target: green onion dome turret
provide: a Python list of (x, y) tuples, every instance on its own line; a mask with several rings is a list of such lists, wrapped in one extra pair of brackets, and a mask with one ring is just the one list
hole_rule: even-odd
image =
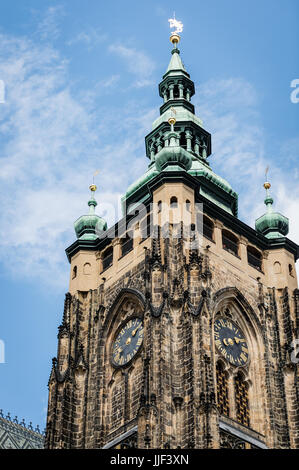
[(94, 184), (90, 186), (91, 193), (91, 197), (88, 203), (89, 209), (89, 213), (80, 217), (75, 221), (74, 226), (77, 238), (83, 240), (94, 240), (99, 237), (102, 232), (107, 230), (107, 225), (106, 221), (95, 213), (95, 207), (98, 205), (94, 197), (94, 193), (97, 188)]
[(180, 146), (180, 137), (178, 133), (174, 131), (174, 125), (176, 122), (176, 120), (173, 116), (168, 119), (168, 121), (172, 129), (164, 135), (165, 146), (156, 154), (155, 158), (155, 162), (157, 170), (161, 171), (166, 169), (166, 167), (173, 166), (182, 168), (187, 171), (191, 168), (192, 164), (192, 155)]
[(271, 184), (267, 182), (264, 185), (266, 192), (265, 204), (267, 208), (267, 212), (262, 216), (256, 220), (255, 226), (257, 231), (261, 233), (269, 239), (274, 239), (284, 237), (288, 234), (289, 230), (289, 219), (283, 215), (273, 210), (273, 198), (270, 196), (269, 191)]

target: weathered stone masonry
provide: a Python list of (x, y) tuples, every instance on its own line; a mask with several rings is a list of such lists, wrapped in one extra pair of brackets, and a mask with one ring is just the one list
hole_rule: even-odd
[[(66, 295), (62, 322), (58, 332), (58, 350), (50, 373), (46, 444), (48, 448), (197, 448), (299, 448), (298, 364), (299, 336), (299, 293), (295, 265), (299, 255), (299, 246), (287, 238), (290, 220), (274, 210), (269, 181), (265, 183), (267, 211), (256, 221), (255, 230), (238, 219), (238, 196), (229, 183), (212, 171), (208, 159), (212, 152), (211, 135), (206, 131), (191, 102), (195, 87), (181, 60), (178, 45), (180, 37), (177, 33), (170, 35), (173, 46), (170, 63), (159, 87), (159, 93), (163, 101), (160, 112), (145, 140), (149, 166), (145, 173), (129, 187), (122, 200), (124, 218), (108, 229), (106, 221), (96, 214), (95, 184), (90, 185), (89, 213), (76, 220), (74, 225), (77, 239), (66, 251), (70, 264), (69, 291)], [(122, 358), (118, 363), (113, 357), (113, 347)], [(129, 350), (126, 361), (124, 350)], [(117, 338), (125, 338), (122, 344)]]

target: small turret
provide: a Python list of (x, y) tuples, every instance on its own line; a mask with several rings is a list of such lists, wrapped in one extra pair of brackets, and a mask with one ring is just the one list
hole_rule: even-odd
[(273, 203), (274, 201), (269, 192), (271, 185), (269, 182), (265, 182), (264, 187), (266, 191), (266, 197), (264, 201), (267, 208), (267, 212), (262, 216), (256, 220), (255, 226), (257, 231), (262, 233), (263, 235), (269, 239), (274, 239), (284, 237), (288, 234), (289, 230), (289, 219), (281, 214), (273, 211)]
[(100, 233), (107, 230), (107, 225), (106, 221), (95, 213), (95, 207), (98, 205), (94, 197), (94, 193), (97, 189), (96, 185), (92, 183), (89, 188), (91, 192), (91, 197), (88, 203), (89, 209), (89, 213), (80, 217), (80, 218), (75, 221), (74, 226), (76, 234), (78, 239), (85, 240), (94, 240), (99, 237)]
[(167, 167), (171, 166), (176, 169), (180, 169), (189, 170), (192, 165), (192, 155), (180, 146), (180, 137), (179, 133), (174, 131), (174, 127), (176, 120), (174, 116), (171, 116), (168, 120), (172, 130), (165, 134), (164, 138), (165, 142), (165, 147), (160, 150), (157, 154), (155, 160), (156, 166), (159, 171), (166, 170)]
[(194, 84), (184, 66), (180, 56), (180, 51), (177, 46), (177, 45), (180, 40), (180, 36), (176, 33), (171, 33), (170, 40), (174, 46), (171, 52), (172, 56), (166, 72), (163, 77), (163, 79), (159, 86), (159, 93), (164, 102), (164, 103), (160, 109), (160, 113), (162, 114), (173, 105), (180, 106), (194, 113), (194, 107), (191, 103), (191, 98), (195, 93), (195, 89)]

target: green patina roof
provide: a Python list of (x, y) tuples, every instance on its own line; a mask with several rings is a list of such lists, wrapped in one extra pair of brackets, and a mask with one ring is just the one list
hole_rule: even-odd
[(159, 174), (159, 172), (156, 167), (154, 163), (153, 163), (149, 165), (148, 169), (142, 176), (129, 186), (126, 193), (122, 198), (122, 200), (126, 200), (129, 196), (133, 195), (136, 191), (142, 187), (155, 177), (155, 176)]
[[(197, 125), (201, 127), (203, 126), (203, 122), (200, 118), (190, 111), (182, 106), (176, 106), (175, 104), (171, 107), (175, 109), (176, 115), (176, 120), (179, 122), (192, 122)], [(164, 122), (168, 122), (168, 120), (172, 115), (171, 109), (167, 109), (164, 113), (155, 120), (152, 125), (152, 130), (156, 129), (160, 124)]]
[(156, 168), (160, 171), (169, 171), (168, 169), (169, 165), (173, 166), (175, 164), (181, 168), (179, 169), (189, 170), (192, 165), (192, 158), (191, 154), (181, 147), (179, 146), (167, 146), (162, 149), (156, 156), (155, 161)]
[(218, 175), (212, 171), (210, 167), (206, 164), (195, 158), (192, 163), (192, 168), (187, 172), (193, 176), (202, 176), (209, 180), (217, 186), (222, 189), (226, 192), (236, 197), (238, 196), (236, 192), (232, 189), (230, 184), (223, 178)]
[(106, 221), (96, 214), (95, 213), (95, 208), (97, 205), (97, 203), (93, 196), (88, 202), (89, 210), (89, 214), (82, 216), (75, 221), (74, 226), (76, 234), (78, 239), (85, 240), (93, 240), (97, 239), (100, 233), (107, 230), (107, 225)]
[[(126, 200), (132, 197), (141, 188), (147, 184), (162, 171), (167, 173), (175, 171), (183, 171), (195, 177), (204, 177), (206, 180), (237, 199), (238, 195), (237, 194), (226, 180), (214, 173), (208, 165), (202, 162), (180, 147), (165, 147), (156, 155), (156, 159), (161, 155), (161, 165), (159, 170), (158, 170), (155, 162), (151, 164), (146, 172), (136, 181), (129, 187), (126, 193), (122, 198), (123, 205), (125, 204)], [(201, 194), (228, 212), (232, 213), (231, 207), (223, 202), (220, 201), (216, 194), (214, 196), (212, 191), (207, 191), (202, 188), (201, 190)], [(180, 161), (181, 155), (185, 160), (186, 154), (188, 157), (186, 160), (187, 169)], [(140, 200), (139, 203), (144, 202)], [(167, 166), (167, 160), (169, 163)], [(191, 168), (189, 166), (191, 162)]]
[(288, 234), (289, 230), (289, 219), (281, 214), (273, 211), (273, 201), (272, 197), (267, 194), (265, 201), (264, 201), (267, 207), (267, 211), (264, 215), (257, 219), (255, 224), (256, 230), (260, 232), (269, 239), (273, 239), (277, 238), (284, 237)]
[(176, 48), (172, 50), (172, 56), (165, 75), (164, 76), (171, 74), (173, 71), (177, 76), (177, 72), (183, 72), (184, 75), (188, 74), (182, 62), (179, 49)]

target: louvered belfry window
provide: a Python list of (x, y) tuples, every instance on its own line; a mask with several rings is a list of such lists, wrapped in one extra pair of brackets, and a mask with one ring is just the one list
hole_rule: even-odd
[(249, 427), (250, 422), (249, 419), (249, 411), (248, 388), (245, 382), (242, 374), (238, 372), (238, 374), (235, 378), (235, 393), (236, 411), (236, 415), (237, 421), (244, 425)]
[(229, 407), (228, 390), (228, 386), (227, 375), (225, 371), (221, 362), (218, 362), (216, 367), (217, 389), (217, 403), (220, 414), (223, 415), (229, 416)]

